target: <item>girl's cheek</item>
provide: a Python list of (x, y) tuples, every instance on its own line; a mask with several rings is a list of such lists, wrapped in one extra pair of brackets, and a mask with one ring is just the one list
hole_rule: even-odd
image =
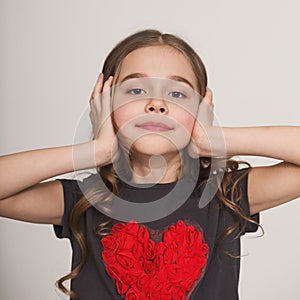
[(182, 112), (178, 118), (177, 120), (179, 124), (180, 123), (182, 127), (184, 127), (186, 131), (190, 134), (191, 134), (196, 120), (195, 119), (193, 116), (188, 113), (187, 113)]
[(128, 103), (130, 104), (123, 105), (119, 107), (114, 109), (113, 114), (114, 121), (119, 128), (120, 128), (131, 120), (135, 118), (139, 113), (137, 110), (137, 105), (132, 104), (134, 103)]

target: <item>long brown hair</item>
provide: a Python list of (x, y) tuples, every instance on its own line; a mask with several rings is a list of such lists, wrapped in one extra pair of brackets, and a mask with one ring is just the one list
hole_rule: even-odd
[[(114, 47), (105, 60), (103, 67), (104, 81), (111, 75), (117, 80), (121, 65), (124, 59), (128, 54), (137, 49), (148, 46), (167, 45), (176, 49), (182, 53), (190, 63), (198, 81), (197, 86), (199, 93), (204, 97), (207, 85), (207, 75), (205, 67), (201, 59), (191, 46), (179, 37), (171, 34), (163, 33), (157, 30), (151, 29), (147, 29), (135, 33), (125, 38)], [(111, 200), (111, 194), (118, 194), (118, 177), (114, 166), (111, 164), (96, 169), (106, 185), (113, 193), (107, 193), (107, 189), (102, 189), (95, 185), (77, 202), (72, 211), (70, 221), (70, 227), (80, 247), (82, 255), (81, 262), (68, 274), (57, 281), (57, 285), (62, 291), (73, 299), (78, 299), (75, 293), (67, 289), (63, 284), (64, 281), (75, 278), (79, 274), (87, 260), (88, 252), (84, 237), (79, 227), (79, 222), (82, 215), (86, 210), (94, 204), (104, 203)], [(219, 159), (219, 164), (227, 167), (226, 171), (216, 195), (220, 201), (220, 205), (225, 208), (231, 210), (236, 218), (236, 222), (226, 230), (220, 240), (223, 240), (241, 227), (244, 221), (255, 222), (246, 216), (238, 204), (242, 197), (241, 190), (238, 184), (247, 173), (252, 166), (247, 162), (234, 160), (230, 157), (224, 157)], [(209, 179), (209, 175), (211, 171), (211, 157), (200, 157), (200, 162), (201, 170), (200, 174), (194, 174), (197, 178), (199, 184), (199, 188), (203, 187)], [(103, 214), (103, 222), (95, 229), (95, 233), (102, 236), (110, 233), (108, 226), (113, 219)], [(193, 174), (193, 165), (188, 158), (186, 152), (184, 157), (183, 174), (188, 172)], [(235, 178), (236, 171), (242, 163), (250, 167), (239, 178)], [(230, 198), (227, 198), (228, 190), (229, 186), (233, 186), (230, 192)], [(118, 171), (123, 170), (130, 170), (130, 168), (120, 167)], [(124, 161), (120, 157), (119, 162)], [(124, 176), (130, 176), (130, 174), (124, 174)]]

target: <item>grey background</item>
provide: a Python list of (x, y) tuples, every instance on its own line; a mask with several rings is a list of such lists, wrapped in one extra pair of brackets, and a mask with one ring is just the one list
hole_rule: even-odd
[[(151, 27), (179, 35), (188, 41), (200, 55), (206, 65), (209, 76), (209, 85), (214, 93), (215, 111), (222, 126), (299, 125), (299, 80), (300, 76), (299, 55), (300, 50), (299, 27), (299, 0), (276, 1), (272, 0), (182, 1), (139, 1), (135, 0), (119, 1), (87, 1), (63, 0), (41, 1), (1, 0), (0, 6), (1, 40), (0, 72), (1, 76), (0, 145), (1, 155), (32, 149), (72, 144), (75, 128), (87, 104), (92, 89), (105, 57), (113, 46), (121, 39), (137, 30)], [(280, 207), (261, 213), (261, 222), (266, 232), (263, 238), (243, 237), (243, 253), (240, 292), (241, 300), (290, 299), (300, 299), (299, 280), (300, 222), (299, 217), (300, 201), (294, 201)], [(70, 247), (67, 241), (55, 239), (51, 225), (35, 225), (1, 218), (0, 298), (4, 300), (28, 299), (33, 300), (51, 300), (64, 298), (55, 292), (54, 281), (70, 270)], [(273, 164), (276, 160), (258, 157), (239, 157), (250, 161), (254, 166)]]

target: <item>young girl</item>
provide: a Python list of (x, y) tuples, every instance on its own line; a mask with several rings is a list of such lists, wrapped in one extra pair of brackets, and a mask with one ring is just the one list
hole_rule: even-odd
[[(0, 163), (1, 181), (1, 197), (0, 206), (1, 216), (29, 222), (53, 224), (57, 237), (69, 239), (73, 248), (72, 271), (58, 281), (59, 288), (73, 299), (89, 300), (104, 299), (207, 299), (211, 300), (238, 299), (238, 289), (240, 262), (240, 237), (247, 232), (255, 232), (259, 225), (259, 212), (277, 206), (300, 196), (300, 157), (298, 153), (300, 128), (291, 126), (275, 126), (232, 128), (213, 126), (213, 110), (212, 93), (208, 88), (205, 68), (200, 58), (188, 44), (177, 36), (162, 33), (156, 30), (143, 30), (123, 39), (108, 55), (90, 100), (90, 115), (94, 135), (92, 141), (69, 146), (29, 151), (3, 156)], [(251, 167), (248, 163), (234, 160), (232, 156), (249, 155), (270, 157), (283, 161), (275, 165), (263, 167)], [(58, 179), (45, 182), (40, 181), (65, 173), (94, 168), (94, 173), (82, 180)], [(71, 278), (71, 290), (66, 289), (64, 282)]]

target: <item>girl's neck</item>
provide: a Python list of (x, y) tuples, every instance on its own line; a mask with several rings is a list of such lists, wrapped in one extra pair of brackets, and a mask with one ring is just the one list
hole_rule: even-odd
[(176, 181), (179, 177), (181, 167), (181, 158), (178, 153), (175, 155), (164, 155), (152, 156), (136, 154), (134, 155), (134, 159), (131, 165), (133, 173), (132, 180), (133, 183), (167, 183)]

